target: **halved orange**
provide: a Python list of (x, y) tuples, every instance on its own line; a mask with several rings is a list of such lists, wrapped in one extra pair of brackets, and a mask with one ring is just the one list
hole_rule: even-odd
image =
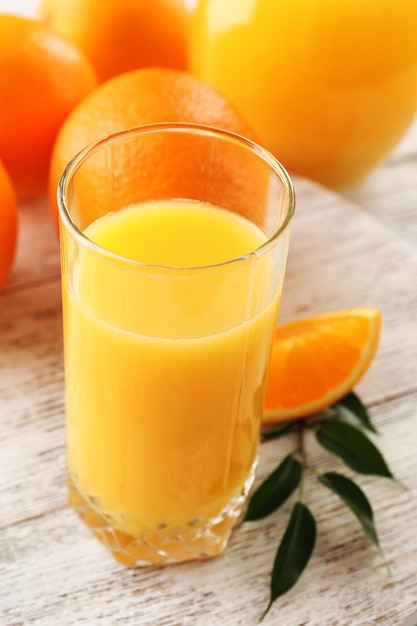
[(366, 372), (375, 354), (379, 340), (381, 324), (381, 315), (378, 310), (371, 308), (359, 308), (321, 314), (293, 321), (277, 327), (274, 339), (267, 378), (263, 421), (267, 423), (287, 421), (307, 416), (325, 409), (351, 391)]

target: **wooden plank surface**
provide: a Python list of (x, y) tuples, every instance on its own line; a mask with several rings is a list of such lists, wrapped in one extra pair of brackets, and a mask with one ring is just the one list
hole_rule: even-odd
[[(265, 521), (244, 524), (236, 533), (223, 556), (210, 562), (161, 569), (131, 570), (121, 568), (83, 526), (66, 504), (63, 377), (58, 245), (44, 199), (21, 209), (21, 233), (18, 258), (12, 275), (0, 297), (0, 624), (9, 626), (52, 625), (231, 626), (256, 624), (268, 598), (269, 577), (276, 547), (286, 524), (291, 502)], [(384, 321), (381, 344), (372, 368), (358, 388), (381, 434), (378, 443), (397, 477), (409, 486), (407, 491), (386, 480), (360, 477), (359, 481), (373, 503), (381, 543), (393, 574), (389, 576), (379, 553), (364, 539), (355, 519), (311, 477), (307, 478), (306, 500), (318, 520), (318, 540), (314, 555), (300, 583), (275, 605), (264, 624), (288, 626), (401, 626), (405, 618), (417, 610), (417, 457), (416, 453), (417, 351), (417, 260), (414, 248), (393, 232), (399, 229), (356, 207), (345, 198), (304, 181), (297, 180), (298, 206), (282, 306), (281, 321), (324, 310), (366, 305), (382, 309)], [(262, 445), (258, 481), (297, 443), (290, 435), (283, 440)], [(338, 463), (319, 449), (315, 441), (308, 437), (306, 443), (310, 462), (326, 470), (339, 467)], [(394, 184), (389, 192), (393, 206), (402, 207)]]
[[(0, 295), (0, 626), (120, 625), (133, 626), (249, 626), (256, 623), (267, 601), (269, 576), (276, 547), (285, 525), (292, 502), (264, 521), (241, 526), (224, 555), (215, 561), (163, 569), (127, 570), (116, 564), (100, 544), (91, 536), (66, 504), (63, 376), (58, 243), (43, 199), (22, 208), (18, 258), (11, 278)], [(388, 576), (380, 555), (363, 537), (357, 523), (332, 495), (308, 478), (306, 500), (318, 520), (318, 541), (312, 560), (298, 586), (275, 604), (264, 624), (278, 626), (405, 626), (404, 621), (417, 610), (417, 332), (417, 121), (390, 157), (363, 181), (343, 191), (340, 197), (303, 181), (296, 181), (299, 200), (281, 314), (282, 321), (313, 312), (367, 304), (381, 308), (384, 318), (382, 341), (374, 365), (358, 388), (381, 434), (378, 442), (395, 474), (408, 486), (407, 492), (388, 481), (362, 477), (359, 481), (373, 503), (379, 535), (393, 575)], [(292, 436), (262, 446), (258, 481), (297, 443)], [(339, 468), (338, 463), (322, 452), (310, 437), (306, 442), (310, 462), (326, 470)], [(13, 2), (13, 10), (19, 10), (22, 2)]]

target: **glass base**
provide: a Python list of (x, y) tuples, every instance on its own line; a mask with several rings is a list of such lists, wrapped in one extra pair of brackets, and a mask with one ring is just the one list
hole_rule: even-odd
[(256, 463), (255, 463), (243, 487), (240, 495), (234, 498), (224, 510), (215, 518), (202, 523), (197, 519), (190, 521), (186, 528), (168, 528), (163, 524), (154, 530), (148, 530), (139, 537), (135, 537), (114, 527), (111, 518), (107, 515), (99, 513), (86, 498), (81, 495), (71, 478), (68, 479), (69, 502), (81, 518), (93, 532), (98, 539), (110, 550), (116, 560), (125, 566), (140, 567), (174, 564), (195, 560), (204, 560), (217, 556), (225, 549), (233, 529), (238, 522), (244, 509), (248, 494), (254, 479)]

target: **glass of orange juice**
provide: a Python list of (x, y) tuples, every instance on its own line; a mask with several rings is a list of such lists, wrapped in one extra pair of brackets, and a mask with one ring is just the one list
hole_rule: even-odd
[(121, 132), (86, 148), (69, 163), (61, 179), (58, 192), (60, 218), (67, 426), (67, 455), (70, 501), (81, 517), (121, 564), (136, 566), (175, 563), (218, 555), (225, 547), (231, 532), (241, 515), (255, 472), (267, 363), (280, 300), (295, 201), (291, 180), (279, 162), (260, 146), (236, 135), (197, 125), (157, 124)]

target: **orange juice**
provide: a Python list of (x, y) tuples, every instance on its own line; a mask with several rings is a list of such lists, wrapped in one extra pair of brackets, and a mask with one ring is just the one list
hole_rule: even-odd
[(213, 85), (237, 106), (258, 133), (262, 142), (289, 170), (332, 186), (349, 184), (365, 174), (386, 156), (408, 127), (417, 110), (417, 1), (411, 0), (242, 0), (227, 3), (222, 0), (199, 0), (192, 27), (190, 62), (193, 73)]
[[(266, 235), (243, 217), (204, 203), (171, 200), (136, 205), (108, 215), (89, 225), (84, 234), (94, 243), (114, 255), (112, 263), (98, 249), (81, 249), (70, 261), (71, 281), (63, 280), (67, 421), (68, 466), (73, 486), (91, 510), (111, 522), (119, 537), (142, 538), (152, 535), (171, 536), (179, 528), (199, 529), (224, 522), (224, 511), (231, 501), (238, 502), (250, 483), (256, 458), (266, 369), (278, 303), (278, 288), (273, 279), (273, 264), (268, 252), (258, 255), (250, 253), (266, 242)], [(197, 553), (207, 552), (203, 536)], [(244, 258), (227, 264), (228, 260), (240, 257)]]

